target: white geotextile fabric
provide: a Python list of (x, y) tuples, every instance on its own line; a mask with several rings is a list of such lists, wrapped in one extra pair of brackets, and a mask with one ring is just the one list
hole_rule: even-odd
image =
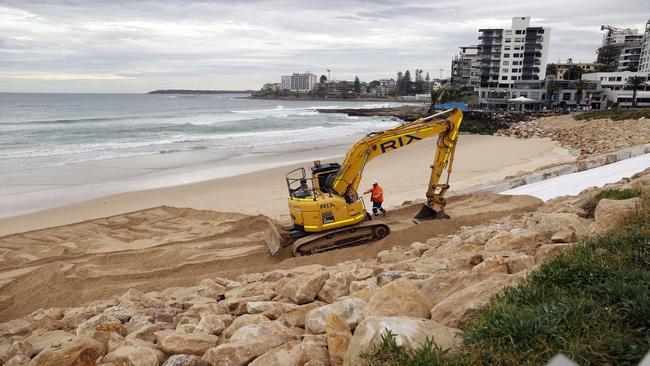
[(510, 195), (531, 195), (546, 201), (556, 197), (567, 195), (576, 195), (586, 188), (593, 187), (600, 187), (606, 184), (616, 182), (625, 177), (629, 177), (650, 167), (650, 153), (623, 160), (610, 164), (580, 172), (573, 173), (521, 186), (516, 188), (501, 192), (499, 194)]

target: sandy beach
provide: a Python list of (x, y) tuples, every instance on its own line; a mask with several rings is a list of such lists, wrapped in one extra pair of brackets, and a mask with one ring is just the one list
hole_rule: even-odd
[[(226, 212), (235, 212), (254, 215), (263, 214), (282, 221), (287, 221), (286, 204), (287, 193), (284, 177), (287, 172), (300, 166), (309, 166), (313, 158), (341, 157), (333, 159), (339, 161), (351, 142), (345, 141), (331, 147), (307, 151), (268, 154), (256, 159), (235, 159), (219, 162), (210, 167), (207, 162), (200, 167), (203, 171), (184, 171), (180, 174), (196, 179), (208, 169), (223, 170), (222, 174), (231, 174), (234, 168), (245, 174), (182, 185), (115, 194), (24, 215), (0, 219), (0, 235), (4, 235), (38, 229), (69, 224), (163, 205)], [(549, 139), (535, 139), (521, 140), (503, 137), (471, 135), (462, 135), (459, 140), (449, 194), (453, 194), (466, 191), (470, 188), (498, 181), (522, 171), (530, 171), (544, 166), (575, 160), (568, 151)], [(403, 148), (399, 151), (370, 162), (365, 171), (361, 189), (369, 185), (370, 179), (378, 179), (386, 191), (386, 207), (400, 206), (404, 201), (423, 199), (430, 173), (430, 166), (435, 150), (431, 140)], [(99, 174), (103, 177), (119, 174), (120, 170), (111, 168), (115, 163), (105, 163), (105, 169), (84, 170), (81, 174)], [(83, 195), (84, 186), (75, 187), (78, 195)], [(44, 199), (51, 199), (52, 193), (46, 193)], [(40, 199), (39, 195), (31, 194), (32, 199)], [(263, 168), (275, 165), (281, 166), (268, 169)]]

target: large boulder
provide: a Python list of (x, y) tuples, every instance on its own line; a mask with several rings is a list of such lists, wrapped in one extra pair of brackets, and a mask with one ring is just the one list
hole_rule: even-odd
[(156, 333), (157, 343), (161, 348), (162, 350), (168, 354), (185, 354), (202, 355), (209, 349), (216, 346), (219, 339), (219, 337), (215, 335), (200, 332), (194, 333), (181, 333), (170, 330), (164, 330)]
[(149, 342), (155, 342), (156, 338), (155, 333), (159, 331), (172, 328), (173, 326), (168, 323), (159, 323), (151, 324), (152, 323), (145, 325), (138, 329), (128, 334), (125, 338), (132, 339), (138, 339)]
[(349, 344), (352, 334), (346, 321), (336, 314), (334, 313), (329, 313), (326, 317), (326, 334), (330, 364), (334, 366), (342, 366)]
[(275, 292), (271, 291), (267, 291), (266, 293), (259, 295), (252, 296), (248, 297), (231, 297), (221, 301), (219, 305), (224, 307), (227, 311), (229, 313), (233, 315), (241, 315), (247, 313), (247, 304), (250, 302), (268, 301), (275, 297)]
[(535, 261), (537, 263), (541, 263), (546, 261), (556, 255), (569, 249), (575, 245), (575, 243), (567, 243), (563, 244), (546, 244), (538, 247), (534, 255)]
[(70, 365), (79, 366), (94, 365), (97, 358), (105, 354), (106, 350), (103, 344), (89, 337), (83, 336), (78, 336), (73, 338), (69, 341), (62, 344), (58, 347), (52, 346), (42, 351), (31, 360), (29, 366), (66, 366)]
[(287, 326), (292, 327), (305, 328), (305, 321), (307, 313), (326, 304), (319, 301), (315, 301), (304, 305), (301, 305), (297, 308), (289, 311), (284, 314), (277, 319)]
[(258, 324), (271, 321), (263, 315), (259, 314), (246, 314), (239, 317), (235, 318), (233, 322), (226, 328), (221, 333), (222, 337), (227, 339), (231, 337), (234, 332), (243, 327), (247, 325), (254, 324)]
[(418, 288), (409, 279), (401, 278), (384, 285), (373, 295), (368, 303), (366, 310), (366, 316), (381, 316), (385, 317), (392, 316), (406, 316), (424, 318), (429, 318), (430, 314), (431, 305), (428, 299), (421, 294)]
[(10, 337), (16, 335), (26, 335), (30, 333), (32, 329), (32, 323), (25, 319), (16, 319), (4, 323), (0, 323), (0, 337)]
[(466, 287), (454, 292), (436, 304), (431, 310), (431, 319), (453, 328), (462, 328), (468, 321), (472, 319), (477, 311), (487, 305), (492, 297), (503, 290), (512, 283), (512, 279), (506, 274), (494, 275), (488, 278), (478, 282), (471, 283)]
[(433, 307), (439, 302), (451, 295), (453, 293), (468, 286), (472, 282), (473, 278), (468, 271), (453, 271), (448, 273), (430, 278), (423, 281), (420, 286), (420, 291), (430, 302)]
[[(117, 366), (159, 366), (165, 358), (163, 352), (151, 347), (143, 347), (131, 345), (127, 345), (118, 348), (102, 358), (102, 363)], [(92, 365), (96, 365), (93, 362)]]
[(478, 277), (479, 276), (483, 277), (490, 276), (494, 274), (503, 273), (508, 273), (507, 265), (505, 259), (499, 255), (486, 258), (481, 262), (475, 266), (471, 270), (472, 274)]
[(251, 324), (238, 329), (232, 336), (229, 342), (208, 350), (203, 357), (213, 364), (213, 366), (226, 365), (244, 365), (267, 352), (273, 348), (277, 347), (291, 340), (297, 339), (298, 335), (282, 324), (276, 321), (257, 324)]
[(583, 237), (589, 233), (590, 221), (582, 218), (574, 214), (568, 213), (537, 213), (534, 218), (538, 220), (534, 229), (540, 232), (545, 239), (550, 240), (555, 233), (562, 231), (574, 232), (577, 237)]
[(305, 329), (313, 334), (321, 334), (325, 332), (325, 323), (326, 315), (330, 313), (335, 313), (345, 320), (351, 329), (355, 329), (357, 325), (365, 316), (367, 303), (359, 298), (352, 297), (347, 299), (323, 306), (310, 311), (307, 315), (305, 321)]
[(247, 305), (247, 312), (250, 314), (262, 314), (266, 316), (271, 319), (276, 319), (289, 311), (299, 308), (299, 305), (288, 303), (276, 301), (258, 301), (254, 302), (249, 302)]
[(296, 340), (292, 340), (278, 347), (272, 349), (262, 355), (249, 364), (251, 366), (297, 366), (303, 365), (306, 361), (302, 343)]
[(161, 366), (212, 366), (209, 362), (201, 357), (193, 355), (180, 354), (178, 355), (173, 355), (166, 360)]
[(408, 258), (407, 254), (402, 250), (395, 248), (391, 250), (384, 250), (378, 253), (377, 256), (379, 263), (384, 264), (394, 263), (403, 261)]
[(533, 251), (537, 245), (538, 237), (539, 233), (535, 230), (517, 229), (519, 228), (506, 231), (501, 231), (486, 242), (485, 249), (491, 252), (508, 251), (513, 251), (517, 252), (522, 251), (528, 253)]
[(194, 329), (197, 331), (215, 335), (219, 335), (222, 331), (232, 324), (233, 320), (233, 316), (227, 314), (219, 315), (209, 314), (205, 314), (200, 320)]
[(329, 356), (326, 335), (314, 335), (304, 334), (302, 341), (302, 346), (304, 353), (305, 360), (310, 360), (304, 366), (329, 366)]
[(57, 346), (69, 341), (75, 337), (73, 334), (66, 332), (62, 330), (46, 331), (40, 330), (36, 330), (29, 336), (25, 340), (30, 344), (31, 344), (35, 352), (38, 353), (47, 348), (53, 346)]
[(330, 276), (329, 272), (321, 271), (305, 276), (300, 276), (289, 281), (282, 290), (282, 294), (298, 305), (303, 304), (313, 301), (329, 277)]
[(523, 254), (516, 254), (518, 255), (510, 256), (505, 258), (505, 262), (507, 267), (507, 272), (511, 274), (517, 273), (523, 271), (529, 270), (535, 266), (535, 261), (534, 257), (529, 255)]
[(321, 289), (318, 293), (317, 298), (328, 303), (332, 303), (337, 299), (350, 293), (350, 275), (346, 272), (336, 272), (327, 279)]
[(352, 337), (344, 361), (344, 365), (358, 365), (363, 364), (362, 360), (359, 356), (360, 353), (368, 351), (375, 345), (381, 341), (381, 337), (388, 331), (396, 335), (396, 341), (398, 344), (413, 348), (417, 348), (427, 341), (427, 339), (432, 339), (435, 344), (443, 349), (448, 349), (456, 347), (460, 343), (459, 334), (459, 330), (448, 327), (434, 321), (426, 319), (405, 317), (369, 317), (359, 324)]
[(594, 212), (594, 222), (592, 231), (597, 234), (608, 230), (619, 220), (625, 215), (641, 206), (641, 199), (637, 197), (628, 199), (624, 200), (601, 199), (598, 203)]
[(350, 286), (350, 292), (356, 292), (362, 290), (368, 290), (373, 291), (377, 289), (379, 287), (377, 281), (377, 277), (373, 276), (366, 279), (357, 281), (351, 281)]

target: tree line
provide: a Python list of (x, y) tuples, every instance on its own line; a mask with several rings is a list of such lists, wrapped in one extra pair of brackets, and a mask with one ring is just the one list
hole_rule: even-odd
[(408, 95), (426, 93), (430, 92), (430, 77), (428, 71), (423, 78), (423, 69), (415, 69), (415, 80), (413, 80), (409, 69), (404, 72), (400, 71), (397, 73), (396, 88), (396, 93), (399, 95)]

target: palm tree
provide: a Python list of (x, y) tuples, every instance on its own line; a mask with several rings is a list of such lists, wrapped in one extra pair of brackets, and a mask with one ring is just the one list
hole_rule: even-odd
[(632, 105), (633, 109), (637, 104), (637, 91), (640, 86), (645, 83), (646, 79), (644, 77), (636, 76), (632, 76), (634, 77), (629, 77), (627, 80), (627, 85), (633, 90)]
[(576, 89), (576, 101), (578, 105), (579, 105), (582, 99), (582, 94), (583, 90), (587, 88), (589, 84), (586, 80), (577, 80), (573, 83)]
[(549, 108), (552, 104), (552, 99), (553, 95), (559, 91), (560, 89), (559, 85), (547, 79), (546, 84), (546, 89), (547, 89), (546, 93), (546, 97), (548, 104)]

